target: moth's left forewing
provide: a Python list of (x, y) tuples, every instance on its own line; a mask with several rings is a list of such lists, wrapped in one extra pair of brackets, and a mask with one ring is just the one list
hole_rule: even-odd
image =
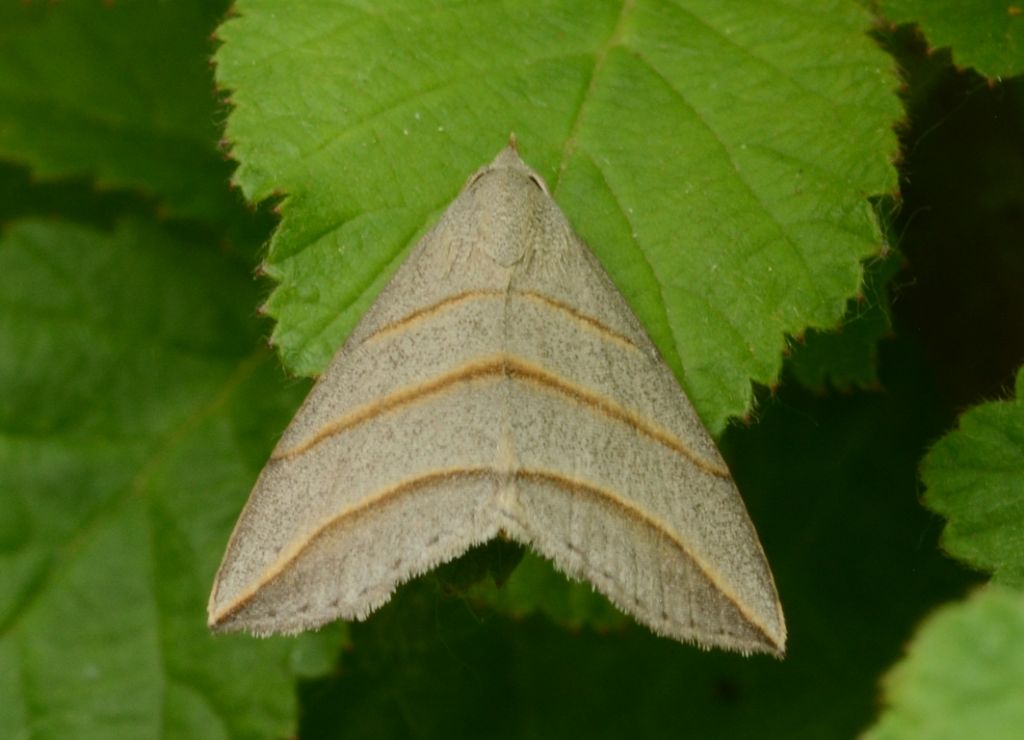
[(477, 207), (470, 193), (463, 193), (419, 242), (321, 376), (282, 437), (256, 483), (228, 545), (211, 594), (209, 609), (211, 627), (260, 633), (295, 632), (338, 618), (361, 618), (385, 601), (400, 583), (488, 539), (497, 532), (491, 502), (496, 485), (491, 470), (498, 431), (492, 422), (493, 408), (502, 402), (498, 388), (469, 382), (475, 374), (490, 371), (499, 352), (507, 271), (474, 251), (474, 227), (467, 215)]

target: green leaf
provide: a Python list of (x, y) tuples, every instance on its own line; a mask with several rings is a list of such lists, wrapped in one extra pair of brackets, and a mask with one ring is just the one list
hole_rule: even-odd
[(588, 583), (569, 580), (548, 562), (531, 551), (527, 551), (516, 568), (503, 583), (496, 584), (493, 580), (480, 581), (470, 592), (470, 596), (497, 610), (518, 618), (534, 614), (543, 614), (557, 624), (573, 629), (585, 626), (600, 629), (622, 626), (630, 622), (630, 618), (622, 614)]
[(547, 178), (557, 199), (627, 297), (713, 433), (752, 405), (751, 379), (771, 384), (780, 369), (785, 334), (837, 324), (861, 282), (861, 262), (881, 248), (867, 196), (895, 188), (893, 124), (900, 114), (890, 60), (864, 35), (871, 19), (852, 2), (799, 6), (756, 3), (635, 1), (424, 4), (409, 0), (369, 5), (296, 2), (284, 14), (273, 0), (246, 0), (218, 33), (225, 43), (217, 55), (217, 81), (233, 92), (227, 134), (240, 165), (235, 180), (252, 200), (283, 193), (282, 223), (272, 242), (265, 269), (280, 282), (266, 308), (279, 321), (273, 336), (289, 368), (303, 375), (320, 372), (402, 258), (474, 170), (494, 157), (514, 130), (525, 159)]
[(278, 432), (299, 400), (303, 388), (287, 388), (269, 351), (252, 349), (259, 335), (248, 310), (255, 296), (247, 265), (204, 245), (183, 242), (142, 223), (122, 225), (113, 234), (52, 222), (22, 221), (9, 228), (0, 243), (0, 447), (0, 729), (0, 737), (148, 738), (281, 736), (290, 733), (296, 710), (289, 669), (294, 652), (310, 652), (294, 641), (211, 637), (205, 625), (206, 599), (221, 552), (238, 511)]
[(134, 187), (158, 197), (172, 213), (221, 223), (226, 215), (240, 210), (240, 199), (225, 186), (232, 168), (216, 148), (220, 120), (208, 61), (213, 49), (209, 36), (227, 6), (223, 1), (189, 0), (156, 3), (71, 1), (67, 2), (7, 2), (0, 5), (0, 155), (30, 166), (36, 176), (47, 178), (88, 175), (104, 187)]
[(906, 658), (887, 675), (884, 682), (886, 706), (878, 722), (865, 736), (866, 740), (955, 740), (961, 738), (1020, 738), (1024, 724), (1024, 704), (1021, 700), (1021, 688), (1024, 684), (1024, 594), (1014, 590), (987, 586), (965, 601), (943, 607), (925, 622), (911, 644)]
[(1015, 76), (1024, 73), (1024, 6), (1011, 0), (986, 0), (966, 3), (958, 0), (879, 0), (879, 8), (886, 18), (897, 23), (917, 23), (934, 48), (950, 47), (958, 65), (972, 67), (985, 76), (998, 78)]
[(793, 352), (787, 363), (787, 368), (797, 380), (813, 390), (823, 392), (829, 386), (846, 392), (855, 387), (864, 388), (877, 387), (878, 343), (893, 331), (888, 291), (890, 282), (899, 270), (901, 254), (891, 248), (888, 253), (867, 264), (863, 295), (849, 301), (841, 326), (831, 331), (810, 330), (804, 338), (793, 346)]
[(499, 538), (475, 548), (456, 560), (444, 565), (432, 575), (452, 593), (468, 599), (476, 607), (481, 607), (518, 619), (539, 614), (570, 630), (577, 630), (584, 627), (598, 629), (621, 628), (632, 620), (620, 612), (588, 583), (569, 579), (550, 563), (529, 549)]
[(937, 442), (922, 463), (922, 479), (927, 489), (924, 500), (929, 507), (949, 519), (943, 534), (943, 546), (949, 553), (982, 570), (992, 572), (995, 580), (1018, 587), (1024, 587), (1024, 368), (1017, 375), (1015, 400), (986, 403), (969, 410), (960, 419), (958, 428)]
[(118, 220), (130, 215), (140, 218), (151, 218), (153, 214), (152, 203), (125, 190), (99, 192), (93, 187), (93, 183), (83, 178), (42, 182), (36, 180), (26, 168), (0, 161), (0, 228), (11, 222), (27, 218), (45, 218), (60, 214), (61, 218), (109, 230)]

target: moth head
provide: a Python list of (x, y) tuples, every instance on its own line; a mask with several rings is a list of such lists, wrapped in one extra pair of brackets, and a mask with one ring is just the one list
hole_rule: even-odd
[(458, 215), (451, 217), (461, 222), (460, 230), (470, 234), (472, 243), (500, 265), (510, 266), (523, 261), (533, 252), (537, 244), (546, 238), (552, 219), (561, 222), (562, 218), (542, 178), (522, 161), (514, 146), (509, 144), (492, 162), (475, 173), (468, 181), (462, 194), (453, 208)]
[(499, 153), (491, 163), (481, 168), (468, 179), (465, 190), (470, 190), (486, 177), (493, 174), (505, 187), (518, 181), (529, 184), (544, 194), (550, 196), (548, 188), (542, 177), (523, 162), (518, 153), (514, 136), (508, 146)]

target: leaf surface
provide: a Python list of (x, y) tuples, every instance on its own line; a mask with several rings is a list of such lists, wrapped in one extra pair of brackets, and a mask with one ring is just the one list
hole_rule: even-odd
[(884, 679), (886, 707), (877, 723), (865, 736), (865, 740), (953, 740), (957, 738), (1018, 738), (1024, 725), (1024, 704), (1021, 700), (1021, 687), (1024, 683), (1024, 593), (1010, 589), (987, 587), (975, 593), (965, 601), (948, 605), (935, 612), (919, 630), (909, 647), (907, 656)]
[(547, 179), (555, 197), (620, 287), (714, 434), (752, 404), (751, 380), (770, 384), (779, 372), (786, 334), (837, 324), (861, 281), (861, 261), (878, 252), (881, 243), (867, 197), (895, 187), (893, 122), (900, 115), (891, 63), (865, 34), (870, 19), (855, 3), (801, 4), (634, 1), (429, 4), (396, 1), (369, 5), (297, 2), (283, 15), (271, 0), (246, 0), (218, 33), (217, 77), (236, 103), (226, 127), (239, 168), (235, 179), (251, 200), (284, 193), (281, 222), (265, 266), (279, 284), (266, 307), (279, 322), (272, 336), (289, 368), (302, 375), (320, 372), (410, 247), (458, 192), (466, 177), (496, 154), (514, 131), (525, 159)]
[(955, 0), (879, 0), (879, 7), (886, 17), (898, 23), (917, 23), (930, 43), (937, 48), (950, 47), (957, 65), (974, 67), (982, 75), (998, 78), (1024, 74), (1024, 6), (1011, 0), (988, 0), (966, 3)]
[(605, 597), (595, 591), (589, 583), (571, 580), (556, 570), (553, 565), (527, 549), (522, 559), (504, 582), (497, 584), (491, 579), (480, 580), (469, 592), (472, 597), (503, 613), (520, 618), (535, 614), (543, 614), (554, 622), (570, 629), (578, 629), (584, 626), (597, 629), (620, 628), (629, 623), (630, 619), (617, 610)]
[(842, 391), (848, 391), (855, 387), (864, 388), (876, 388), (878, 383), (878, 343), (892, 333), (892, 325), (889, 292), (889, 283), (898, 271), (901, 255), (891, 248), (887, 254), (867, 264), (863, 295), (848, 302), (847, 311), (840, 326), (830, 331), (811, 330), (800, 341), (795, 343), (787, 363), (788, 369), (796, 379), (813, 390), (823, 392), (830, 386)]
[(0, 155), (29, 166), (37, 177), (49, 179), (78, 175), (91, 176), (103, 188), (135, 188), (156, 197), (169, 212), (220, 224), (227, 215), (241, 210), (240, 199), (225, 186), (232, 167), (216, 149), (222, 115), (218, 112), (208, 60), (214, 46), (208, 38), (225, 9), (223, 1), (187, 0), (155, 3), (70, 1), (61, 3), (13, 2), (0, 4), (0, 138)]
[(206, 629), (205, 606), (211, 581), (234, 519), (279, 429), (301, 397), (301, 388), (287, 388), (270, 353), (257, 347), (258, 329), (249, 315), (254, 293), (247, 265), (206, 246), (181, 241), (143, 223), (123, 224), (111, 233), (58, 223), (21, 220), (8, 229), (0, 242), (0, 424), (0, 693), (0, 737), (165, 738), (281, 736), (290, 733), (296, 710), (289, 665), (299, 648), (295, 641), (211, 637)]
[(941, 542), (949, 553), (979, 569), (993, 573), (994, 580), (1020, 588), (1024, 586), (1024, 369), (1017, 374), (1016, 399), (986, 403), (969, 410), (960, 418), (958, 427), (936, 443), (922, 463), (922, 478), (926, 487), (925, 504), (948, 519)]

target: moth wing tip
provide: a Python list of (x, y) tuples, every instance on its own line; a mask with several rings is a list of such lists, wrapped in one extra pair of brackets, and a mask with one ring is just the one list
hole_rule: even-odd
[(215, 610), (209, 609), (207, 617), (207, 626), (210, 631), (214, 633), (225, 632), (223, 615), (214, 611)]
[(779, 660), (785, 659), (786, 655), (786, 648), (785, 637), (778, 641), (773, 638), (766, 639), (756, 652), (758, 652), (769, 655)]
[(786, 652), (788, 633), (781, 605), (776, 600), (776, 607), (778, 623), (776, 630), (771, 633), (766, 633), (766, 637), (772, 648), (771, 654), (780, 660), (785, 658)]
[(225, 605), (222, 600), (215, 601), (212, 596), (207, 609), (207, 627), (213, 633), (218, 634), (237, 631), (242, 628), (239, 624), (237, 619), (238, 611), (231, 603)]

